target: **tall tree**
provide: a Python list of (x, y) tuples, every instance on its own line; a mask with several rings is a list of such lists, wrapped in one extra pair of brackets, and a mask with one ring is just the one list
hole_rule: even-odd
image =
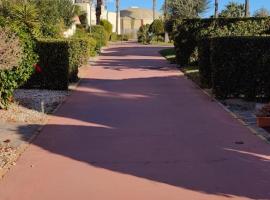
[(218, 18), (218, 9), (219, 5), (218, 4), (218, 0), (215, 0), (215, 16), (214, 14), (215, 18)]
[(153, 0), (153, 20), (157, 19), (156, 18), (156, 0)]
[(100, 25), (100, 23), (102, 11), (103, 0), (97, 0), (96, 11), (96, 24), (99, 25)]
[(207, 7), (208, 9), (209, 1), (207, 0), (167, 0), (167, 8), (168, 14), (170, 19), (175, 19), (190, 18), (194, 18), (199, 17), (200, 14), (206, 11)]
[(120, 11), (119, 10), (120, 4), (120, 0), (116, 0), (116, 33), (119, 34), (119, 23), (120, 15), (119, 17)]
[(268, 11), (266, 8), (262, 8), (260, 9), (255, 11), (254, 16), (255, 17), (269, 17), (270, 15), (269, 9)]
[(240, 17), (244, 17), (245, 15), (245, 6), (244, 4), (240, 4), (235, 2), (230, 2), (230, 3), (226, 5), (225, 9), (221, 11), (220, 16), (222, 17), (235, 18)]
[[(166, 24), (167, 19), (168, 20), (167, 5), (167, 0), (165, 0), (164, 3), (163, 9), (164, 11), (164, 19), (166, 20), (164, 20)], [(169, 42), (169, 35), (167, 31), (166, 30), (165, 28), (165, 39), (164, 37), (165, 42)]]
[(249, 0), (245, 0), (245, 17), (250, 17), (250, 1)]

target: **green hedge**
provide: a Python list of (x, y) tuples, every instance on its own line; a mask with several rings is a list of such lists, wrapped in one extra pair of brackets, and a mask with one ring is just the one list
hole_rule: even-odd
[(266, 99), (270, 99), (270, 47), (270, 37), (255, 37), (224, 37), (211, 39), (211, 58), (212, 76), (213, 92), (218, 98), (239, 97), (243, 97), (249, 100), (254, 100), (259, 98)]
[(23, 50), (23, 57), (19, 65), (20, 66), (14, 66), (14, 68), (10, 70), (0, 70), (0, 108), (6, 108), (10, 102), (12, 98), (14, 90), (22, 85), (27, 81), (34, 71), (33, 65), (37, 60), (37, 56), (35, 52), (35, 47), (36, 43), (34, 38), (31, 33), (31, 31), (25, 26), (21, 24), (11, 21), (9, 21), (0, 17), (0, 27), (7, 27), (13, 32), (17, 34), (20, 39)]
[(210, 56), (211, 48), (210, 50), (211, 44), (211, 39), (207, 38), (205, 38), (198, 43), (198, 62), (200, 79), (200, 83), (201, 87), (206, 88), (211, 88), (212, 86), (212, 72)]
[(94, 25), (96, 26), (91, 26), (91, 35), (90, 33), (91, 37), (92, 37), (96, 40), (98, 49), (99, 50), (102, 48), (100, 47), (106, 46), (109, 39), (109, 33), (107, 33), (104, 27), (100, 25)]
[(87, 51), (87, 41), (80, 39), (40, 39), (37, 44), (37, 51), (39, 55), (39, 59), (38, 66), (40, 69), (36, 70), (36, 72), (27, 83), (25, 86), (27, 88), (38, 88), (42, 89), (63, 90), (67, 90), (70, 82), (74, 82), (78, 80), (78, 68), (82, 65), (85, 60)]
[(227, 36), (243, 36), (264, 35), (269, 33), (270, 25), (270, 18), (219, 18), (215, 19), (211, 18), (209, 19), (187, 19), (180, 22), (174, 36), (175, 47), (176, 53), (176, 59), (179, 64), (183, 66), (188, 65), (190, 62), (191, 57), (198, 45), (201, 40), (208, 37)]
[(91, 36), (88, 32), (86, 32), (85, 28), (83, 28), (77, 27), (76, 32), (73, 37), (74, 38), (78, 38), (85, 41), (86, 43), (87, 41), (87, 49), (84, 51), (87, 52), (87, 57), (92, 57), (96, 56), (98, 47), (97, 46), (97, 41), (92, 37)]

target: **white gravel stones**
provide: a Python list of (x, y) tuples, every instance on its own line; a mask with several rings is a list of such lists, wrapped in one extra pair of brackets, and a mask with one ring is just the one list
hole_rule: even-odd
[(17, 123), (15, 122), (34, 123), (43, 123), (46, 118), (46, 114), (52, 113), (59, 104), (69, 95), (69, 91), (62, 91), (40, 90), (29, 90), (17, 89), (14, 94), (14, 100), (15, 102), (11, 104), (8, 110), (0, 110), (0, 120), (6, 122), (10, 122)]

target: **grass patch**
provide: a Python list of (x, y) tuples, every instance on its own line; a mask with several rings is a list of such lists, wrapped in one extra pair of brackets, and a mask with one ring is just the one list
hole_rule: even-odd
[(198, 85), (200, 85), (200, 79), (199, 70), (198, 66), (186, 66), (188, 67), (181, 68), (181, 69), (187, 77), (197, 84)]
[(173, 48), (167, 48), (169, 49), (164, 49), (158, 52), (162, 55), (162, 56), (166, 58), (170, 63), (175, 63), (176, 59), (175, 49)]
[[(189, 66), (188, 66), (181, 68), (181, 70), (186, 76), (197, 84), (200, 85), (200, 81), (199, 70), (197, 63), (193, 63)], [(171, 62), (169, 63), (176, 63), (176, 59), (175, 50), (174, 48), (167, 48), (169, 49), (164, 49), (158, 52), (169, 61)]]
[(151, 41), (151, 45), (155, 45), (164, 46), (172, 46), (173, 48), (174, 44), (173, 42), (165, 42), (155, 41)]

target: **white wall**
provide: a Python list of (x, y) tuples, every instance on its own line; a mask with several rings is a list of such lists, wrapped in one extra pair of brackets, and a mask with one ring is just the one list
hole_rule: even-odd
[[(89, 3), (78, 3), (75, 5), (79, 5), (82, 10), (83, 11), (87, 13), (87, 22), (90, 27), (90, 25), (95, 25), (96, 23), (96, 15), (95, 6), (93, 5), (91, 9), (91, 24), (90, 21), (90, 7)], [(116, 32), (116, 12), (110, 12), (105, 9), (104, 6), (102, 6), (102, 10), (101, 19), (105, 19), (109, 21), (113, 26), (113, 32)], [(119, 14), (118, 30), (119, 34), (121, 29), (120, 26), (120, 14)]]

